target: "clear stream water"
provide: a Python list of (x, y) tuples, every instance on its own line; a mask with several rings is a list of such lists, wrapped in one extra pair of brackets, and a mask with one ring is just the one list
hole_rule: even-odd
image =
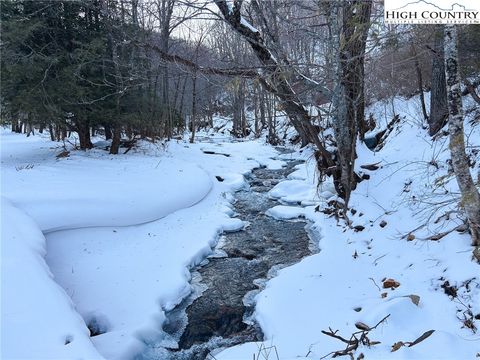
[(316, 250), (315, 246), (310, 237), (307, 222), (299, 220), (293, 221), (276, 220), (264, 214), (268, 209), (279, 204), (276, 200), (270, 199), (267, 194), (269, 190), (288, 175), (300, 161), (288, 161), (287, 166), (279, 170), (271, 170), (264, 168), (256, 168), (247, 178), (249, 188), (236, 192), (234, 207), (238, 217), (247, 222), (247, 226), (241, 231), (222, 234), (214, 254), (192, 271), (192, 284), (195, 291), (167, 314), (167, 319), (162, 328), (166, 335), (164, 339), (147, 345), (147, 350), (138, 358), (143, 360), (164, 359), (190, 359), (195, 360), (214, 359), (208, 354), (213, 350), (251, 341), (258, 341), (263, 339), (262, 331), (253, 319), (254, 305), (254, 297), (261, 289), (266, 280), (274, 276), (277, 269), (296, 263)]

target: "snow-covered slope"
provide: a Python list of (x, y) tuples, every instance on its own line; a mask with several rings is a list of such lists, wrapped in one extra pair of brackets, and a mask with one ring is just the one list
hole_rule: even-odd
[[(346, 343), (322, 333), (331, 329), (347, 340), (359, 329), (354, 324), (361, 322), (372, 327), (389, 315), (387, 319), (368, 334), (369, 340), (381, 342), (371, 347), (362, 344), (355, 353), (355, 358), (363, 353), (366, 359), (471, 359), (480, 356), (480, 336), (470, 328), (480, 326), (480, 266), (471, 259), (470, 236), (453, 231), (438, 241), (426, 239), (456, 227), (460, 222), (457, 204), (458, 188), (448, 166), (448, 139), (444, 137), (433, 142), (422, 127), (417, 97), (409, 100), (397, 98), (394, 102), (395, 111), (402, 116), (402, 125), (392, 133), (382, 151), (373, 153), (362, 144), (358, 146), (357, 169), (372, 176), (359, 184), (352, 196), (351, 207), (355, 210), (348, 215), (356, 229), (344, 227), (344, 221), (318, 211), (327, 207), (327, 201), (331, 198), (331, 184), (327, 183), (316, 191), (315, 162), (310, 160), (288, 179), (272, 190), (271, 195), (288, 203), (269, 210), (271, 216), (285, 219), (304, 216), (313, 222), (319, 236), (320, 252), (291, 267), (280, 270), (277, 276), (268, 282), (265, 289), (257, 296), (256, 317), (266, 336), (265, 343), (250, 343), (227, 349), (214, 357), (226, 360), (256, 358), (281, 359), (318, 359), (346, 348)], [(381, 128), (391, 118), (393, 110), (390, 102), (375, 104), (371, 109)], [(478, 164), (479, 127), (467, 126), (468, 152)], [(412, 342), (429, 330), (435, 330), (431, 336), (410, 348), (399, 343)], [(400, 284), (396, 289), (384, 288), (383, 281), (390, 278)], [(375, 163), (381, 167), (375, 171), (363, 170), (360, 166)], [(466, 109), (475, 106), (468, 98)], [(313, 205), (300, 208), (297, 203)], [(456, 290), (456, 297), (446, 295)], [(308, 154), (298, 154), (303, 158), (309, 158)], [(478, 172), (478, 165), (474, 168), (474, 177)], [(392, 353), (394, 343), (398, 349)], [(466, 120), (472, 119), (472, 112)]]

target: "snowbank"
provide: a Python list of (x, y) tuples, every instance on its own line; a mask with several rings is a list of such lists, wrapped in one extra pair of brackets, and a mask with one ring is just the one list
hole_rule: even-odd
[(1, 190), (3, 195), (7, 197), (17, 206), (21, 208), (35, 220), (42, 230), (47, 232), (62, 229), (96, 226), (125, 226), (138, 224), (158, 219), (180, 209), (191, 206), (200, 201), (210, 191), (212, 184), (210, 176), (194, 164), (170, 159), (134, 156), (109, 156), (103, 151), (94, 151), (86, 153), (76, 152), (67, 158), (56, 160), (54, 155), (60, 151), (46, 147), (48, 142), (39, 142), (38, 137), (26, 138), (13, 134), (4, 134), (2, 136), (2, 169)]
[[(261, 165), (278, 169), (284, 162), (272, 159), (277, 151), (257, 141), (249, 142), (205, 144), (170, 143), (166, 148), (146, 143), (125, 155), (110, 156), (103, 150), (94, 149), (86, 152), (73, 151), (68, 158), (56, 159), (55, 155), (63, 150), (47, 139), (37, 136), (29, 137), (2, 131), (2, 193), (34, 219), (37, 227), (47, 233), (47, 262), (57, 281), (71, 298), (80, 316), (76, 315), (76, 319), (86, 332), (84, 337), (89, 341), (85, 323), (96, 333), (91, 340), (102, 356), (113, 359), (127, 359), (139, 354), (147, 343), (161, 343), (165, 335), (161, 330), (165, 311), (172, 308), (191, 292), (189, 268), (202, 261), (212, 250), (221, 232), (237, 230), (245, 226), (240, 219), (233, 218), (230, 192), (245, 186), (244, 174)], [(31, 359), (37, 354), (21, 347), (20, 332), (26, 323), (19, 323), (17, 332), (6, 338), (12, 352), (20, 352)], [(63, 353), (46, 341), (45, 346), (53, 358), (64, 358)], [(51, 288), (39, 283), (36, 290), (40, 296), (50, 297)], [(23, 315), (11, 314), (12, 321), (23, 321)], [(10, 303), (1, 308), (9, 313), (14, 308)], [(36, 341), (41, 342), (41, 333), (32, 334)], [(226, 155), (206, 154), (205, 149)], [(2, 246), (12, 241), (2, 237)], [(17, 293), (11, 293), (12, 302), (16, 299)], [(38, 312), (43, 309), (44, 304), (38, 304)], [(25, 287), (31, 282), (24, 278)], [(45, 264), (43, 272), (50, 271)], [(12, 255), (18, 263), (20, 257)], [(20, 217), (18, 227), (24, 222)], [(10, 267), (4, 272), (12, 273)]]
[(45, 253), (45, 238), (35, 222), (23, 212), (14, 206), (7, 199), (1, 198), (1, 204), (1, 261), (1, 328), (1, 359), (74, 359), (102, 359), (90, 341), (89, 332), (83, 320), (75, 310), (71, 301), (63, 289), (55, 283), (44, 259)]

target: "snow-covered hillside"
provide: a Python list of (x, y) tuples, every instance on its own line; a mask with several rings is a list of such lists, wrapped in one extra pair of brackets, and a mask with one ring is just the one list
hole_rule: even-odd
[[(347, 228), (344, 221), (322, 212), (330, 199), (324, 197), (331, 185), (316, 187), (315, 164), (307, 152), (297, 156), (309, 160), (290, 176), (291, 180), (280, 183), (270, 194), (285, 201), (285, 205), (272, 208), (269, 215), (284, 219), (304, 217), (312, 221), (319, 235), (320, 252), (291, 267), (281, 270), (257, 297), (256, 317), (267, 337), (263, 343), (247, 343), (221, 352), (215, 358), (223, 360), (256, 358), (283, 359), (318, 359), (346, 349), (348, 344), (321, 332), (331, 332), (349, 341), (354, 333), (360, 339), (359, 322), (371, 327), (381, 323), (367, 334), (370, 342), (381, 342), (370, 347), (361, 343), (354, 357), (364, 354), (366, 359), (471, 359), (480, 356), (480, 338), (477, 331), (480, 315), (480, 267), (473, 261), (469, 234), (453, 231), (436, 241), (434, 240), (461, 223), (458, 208), (458, 187), (449, 165), (448, 137), (432, 141), (422, 126), (418, 96), (408, 100), (399, 98), (383, 103), (377, 103), (368, 109), (382, 128), (393, 116), (393, 109), (403, 119), (382, 150), (374, 153), (358, 143), (357, 171), (371, 175), (369, 179), (359, 184), (350, 201), (352, 210), (348, 215), (353, 228)], [(476, 163), (474, 173), (478, 174), (480, 136), (478, 125), (474, 128), (467, 125), (478, 113), (478, 109), (466, 116), (468, 152)], [(429, 337), (413, 346), (407, 345), (431, 330), (435, 330)], [(379, 170), (365, 170), (360, 165), (377, 164)], [(465, 109), (475, 109), (474, 102), (466, 98)]]

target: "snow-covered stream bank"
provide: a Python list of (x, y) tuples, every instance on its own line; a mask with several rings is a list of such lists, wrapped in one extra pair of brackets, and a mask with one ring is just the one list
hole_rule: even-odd
[[(72, 152), (68, 158), (55, 158), (62, 149), (42, 136), (29, 137), (2, 131), (2, 213), (11, 216), (2, 218), (2, 329), (10, 329), (2, 332), (2, 358), (25, 357), (46, 358), (91, 358), (96, 348), (103, 357), (115, 359), (129, 358), (141, 351), (145, 343), (158, 338), (166, 313), (191, 292), (189, 268), (197, 264), (212, 251), (220, 233), (241, 228), (245, 223), (233, 217), (229, 193), (244, 186), (244, 175), (260, 165), (279, 169), (284, 162), (270, 159), (278, 153), (274, 149), (259, 142), (211, 144), (207, 143), (190, 145), (172, 142), (167, 148), (146, 144), (135, 152), (112, 157), (99, 149), (83, 152)], [(29, 270), (46, 275), (33, 286), (28, 274)], [(26, 349), (22, 333), (29, 334), (33, 339)], [(26, 216), (20, 217), (8, 208), (9, 202)], [(226, 162), (224, 156), (210, 155), (211, 151), (231, 154)], [(39, 259), (39, 263), (27, 261), (25, 253)], [(100, 334), (90, 338), (86, 325)], [(34, 239), (32, 234), (39, 234), (33, 247), (29, 245)], [(40, 296), (46, 303), (36, 301)], [(45, 252), (48, 266), (44, 263)], [(218, 181), (216, 175), (225, 180)], [(24, 328), (28, 322), (28, 333)]]
[[(155, 343), (149, 344), (149, 349), (143, 354), (142, 359), (205, 359), (211, 351), (219, 348), (262, 339), (263, 334), (252, 316), (254, 312), (254, 296), (258, 294), (268, 278), (272, 278), (278, 269), (295, 263), (311, 253), (311, 249), (316, 249), (316, 242), (311, 240), (307, 234), (306, 223), (302, 221), (293, 221), (277, 220), (265, 214), (267, 210), (280, 203), (268, 197), (268, 192), (275, 185), (284, 180), (302, 161), (288, 161), (286, 167), (276, 170), (261, 168), (254, 169), (252, 173), (246, 176), (250, 186), (235, 194), (234, 210), (239, 218), (246, 222), (245, 228), (240, 231), (224, 233), (213, 254), (198, 267), (193, 269), (196, 291), (169, 313), (162, 329), (169, 335)], [(169, 351), (166, 348), (176, 348), (178, 343), (178, 349)]]

